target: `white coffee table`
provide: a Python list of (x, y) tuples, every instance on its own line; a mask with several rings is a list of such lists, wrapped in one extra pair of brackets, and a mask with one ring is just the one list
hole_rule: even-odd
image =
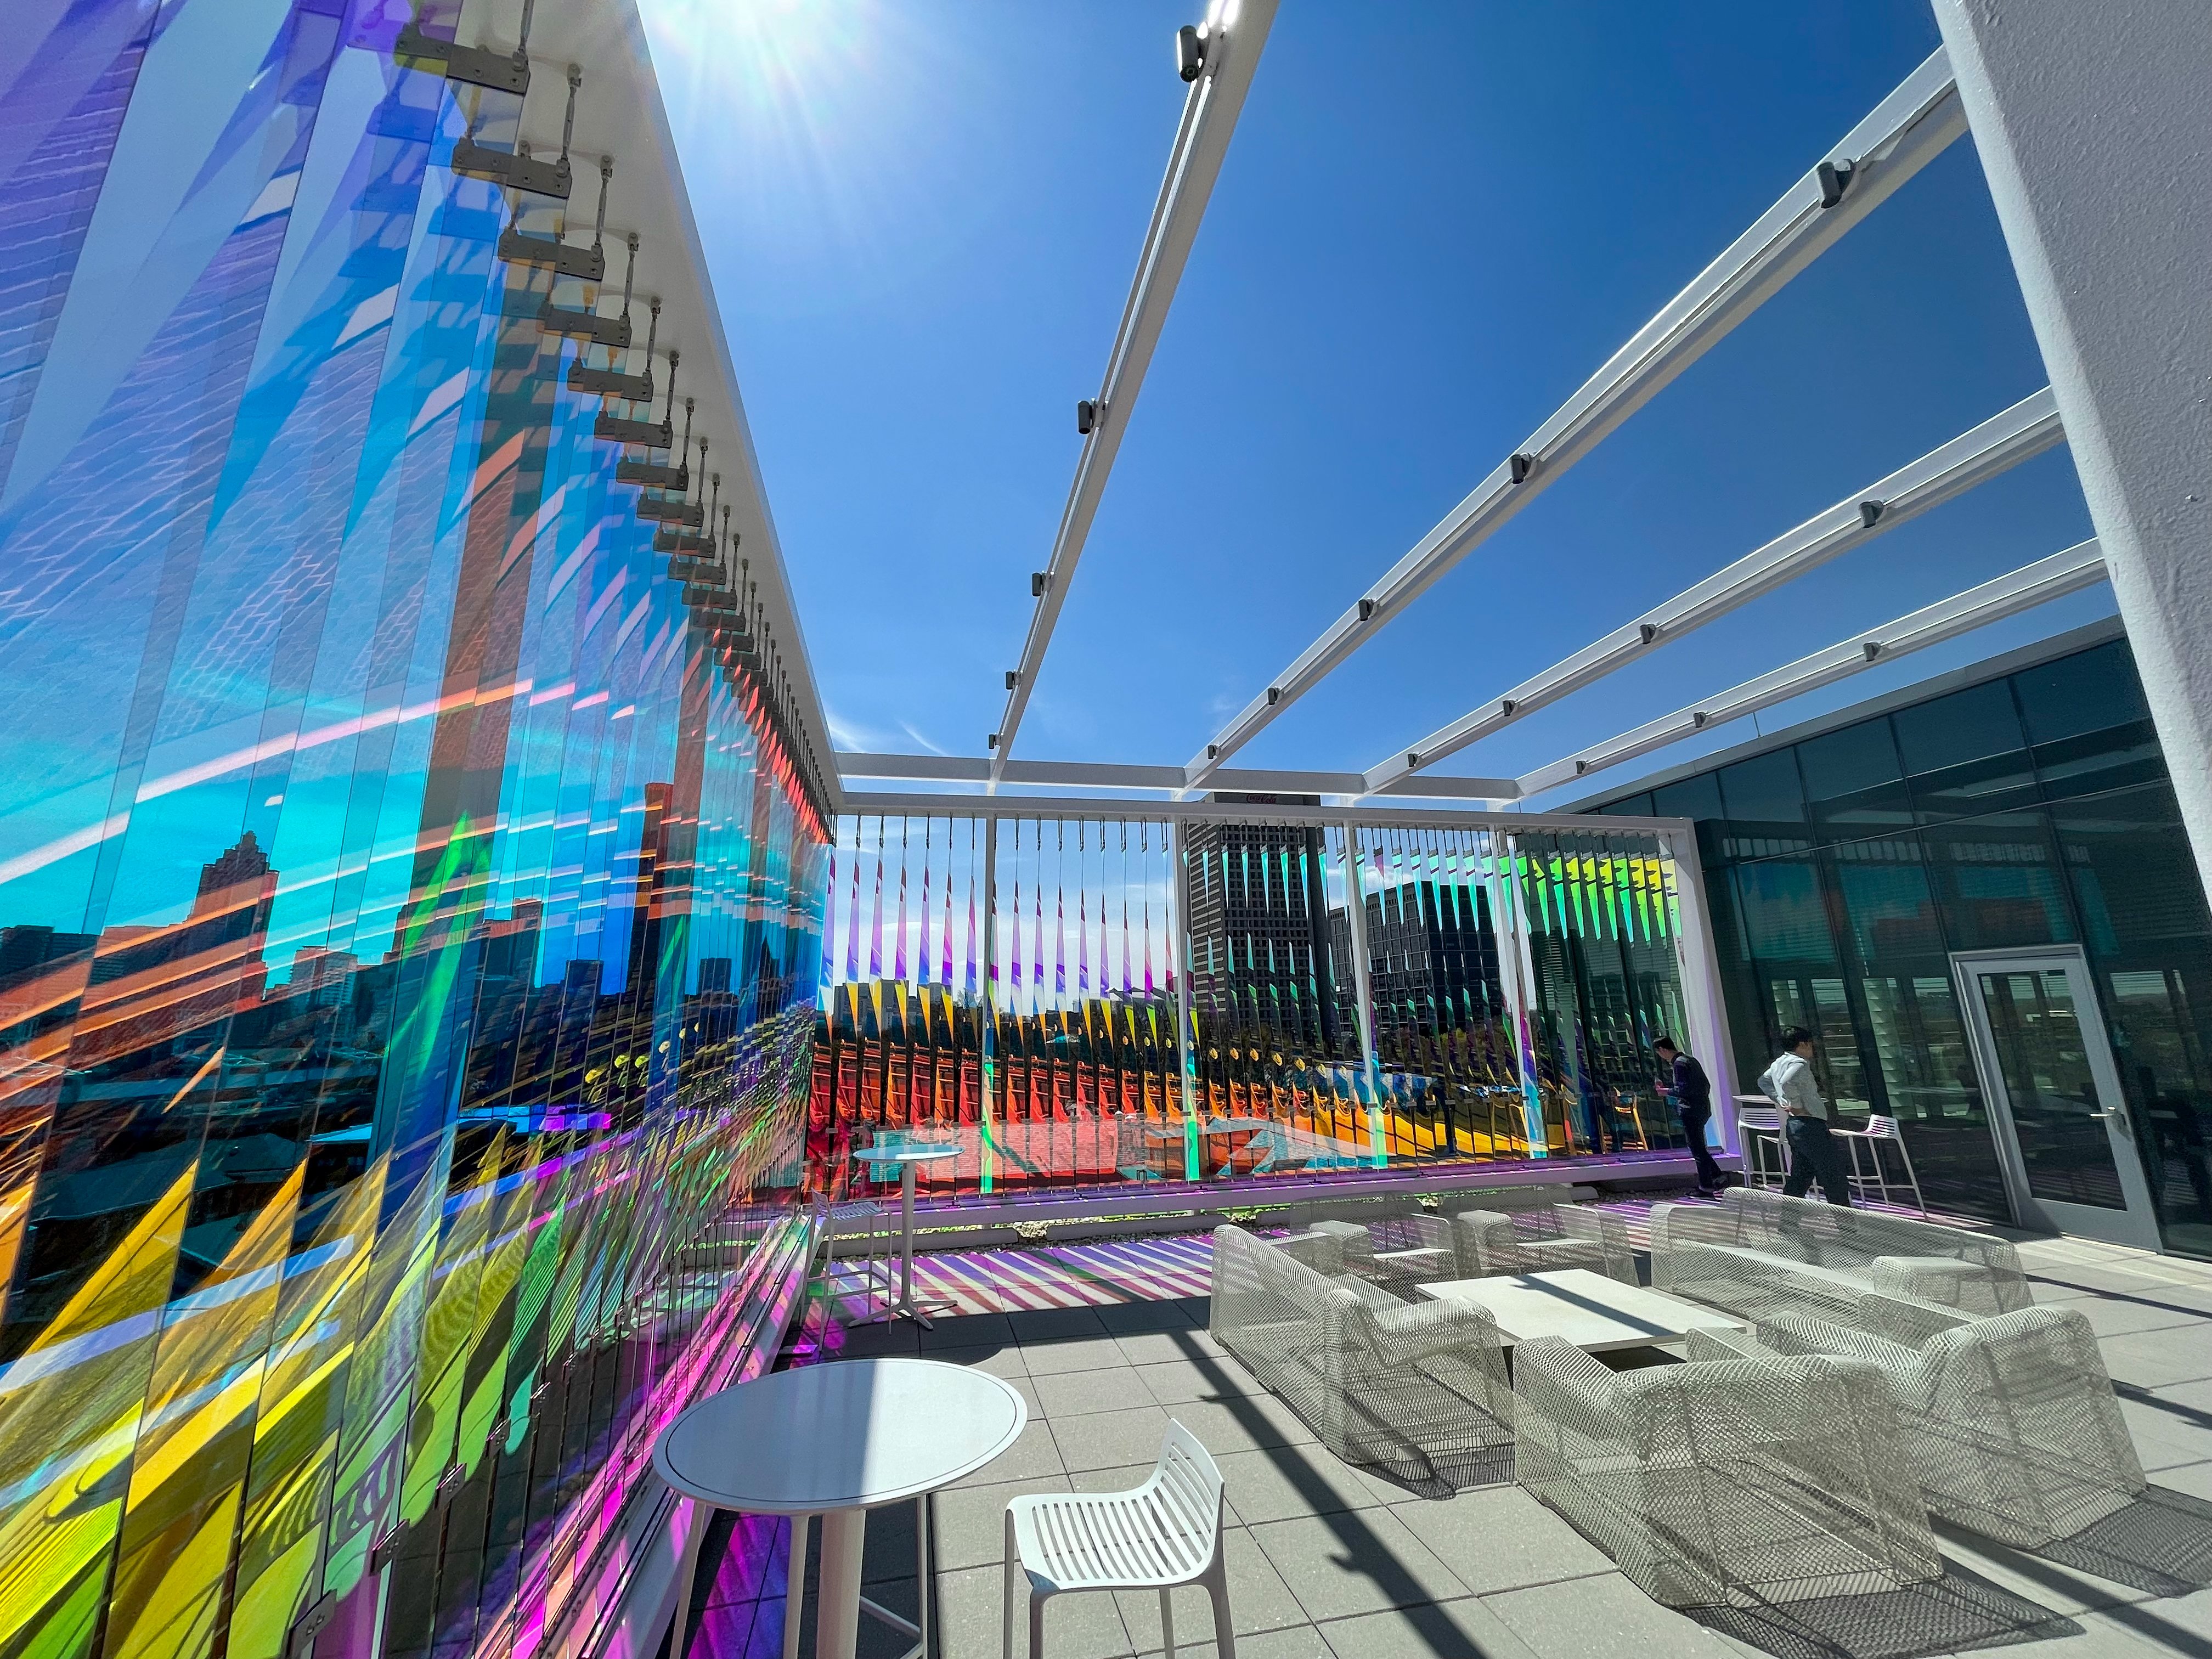
[(917, 1167), (922, 1164), (959, 1157), (961, 1149), (957, 1144), (924, 1143), (864, 1150), (853, 1154), (856, 1160), (870, 1164), (878, 1182), (883, 1179), (885, 1165), (898, 1168), (901, 1194), (902, 1266), (900, 1294), (896, 1302), (868, 1322), (888, 1322), (902, 1317), (911, 1319), (926, 1328), (933, 1328), (928, 1313), (954, 1310), (957, 1304), (946, 1300), (916, 1304), (913, 1298), (914, 1246), (913, 1229)]
[(1585, 1268), (1424, 1283), (1416, 1288), (1431, 1299), (1472, 1304), (1489, 1310), (1507, 1346), (1539, 1336), (1553, 1335), (1592, 1353), (1680, 1343), (1692, 1329), (1747, 1331), (1751, 1322), (1640, 1286), (1629, 1285)]
[[(662, 1433), (654, 1449), (655, 1469), (672, 1489), (713, 1508), (793, 1517), (783, 1649), (787, 1659), (796, 1655), (807, 1521), (822, 1516), (822, 1557), (815, 1659), (854, 1659), (862, 1609), (917, 1640), (909, 1655), (928, 1655), (928, 1494), (985, 1466), (1010, 1447), (1027, 1423), (1026, 1402), (1011, 1385), (983, 1371), (935, 1361), (893, 1358), (836, 1362), (764, 1376), (696, 1401)], [(866, 1511), (909, 1500), (917, 1501), (919, 1617), (911, 1624), (860, 1596)], [(693, 1578), (706, 1516), (691, 1527), (681, 1571), (671, 1656), (684, 1659)]]

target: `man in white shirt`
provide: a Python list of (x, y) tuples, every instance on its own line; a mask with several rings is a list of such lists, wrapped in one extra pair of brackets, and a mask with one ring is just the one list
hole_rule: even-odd
[(1784, 1049), (1759, 1079), (1763, 1091), (1782, 1110), (1790, 1156), (1790, 1171), (1784, 1188), (1785, 1196), (1803, 1197), (1816, 1179), (1830, 1205), (1850, 1207), (1843, 1151), (1830, 1133), (1829, 1109), (1820, 1092), (1810, 1064), (1814, 1051), (1814, 1036), (1802, 1027), (1790, 1027), (1783, 1033)]

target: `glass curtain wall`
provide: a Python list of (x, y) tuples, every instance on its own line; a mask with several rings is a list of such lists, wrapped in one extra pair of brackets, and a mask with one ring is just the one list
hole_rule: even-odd
[(1225, 1180), (1436, 1161), (1627, 1155), (1680, 1149), (1680, 1124), (1658, 1105), (1649, 1039), (1684, 1026), (1685, 951), (1674, 862), (1651, 835), (1268, 822), (1202, 815), (1175, 820), (846, 817), (834, 851), (809, 1141), (816, 1181), (842, 1191), (863, 1181), (851, 1153), (890, 1135), (957, 1141), (963, 1155), (920, 1175), (944, 1193), (1144, 1181)]
[(447, 165), (458, 137), (510, 146), (519, 100), (394, 65), (391, 37), (410, 9), (294, 0), (84, 0), (10, 19), (0, 72), (0, 676), (9, 711), (0, 803), (0, 1652), (50, 1659), (528, 1653), (605, 1585), (657, 1427), (697, 1392), (765, 1358), (807, 1235), (795, 1217), (827, 839), (744, 674), (725, 671), (592, 432), (595, 407), (561, 388), (573, 347), (536, 326), (545, 279), (495, 257), (509, 204)]
[(1897, 1119), (1930, 1205), (1968, 1215), (2009, 1220), (1984, 1094), (1958, 1002), (1951, 952), (2078, 943), (2087, 956), (2168, 1249), (2212, 1256), (2212, 1179), (2206, 1169), (2212, 1112), (2212, 921), (2125, 641), (2113, 639), (1612, 803), (1601, 810), (1698, 819), (1740, 1077), (1754, 1079), (1771, 1060), (1782, 1027), (1798, 1024), (1817, 1031), (1823, 1087), (1850, 1116), (1877, 1112)]

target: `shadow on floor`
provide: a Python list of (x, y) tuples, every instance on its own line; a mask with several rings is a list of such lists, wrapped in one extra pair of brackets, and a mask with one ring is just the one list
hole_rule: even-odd
[(2030, 1551), (2005, 1547), (1938, 1522), (1938, 1531), (2014, 1569), (2035, 1576), (2035, 1562), (2067, 1569), (2161, 1598), (2182, 1596), (2212, 1586), (2212, 1502), (2154, 1484), (2134, 1502), (2069, 1538)]
[(2080, 1634), (2083, 1628), (2076, 1621), (2013, 1593), (1954, 1563), (1948, 1562), (1942, 1579), (1889, 1591), (1761, 1606), (1683, 1609), (1688, 1616), (1716, 1632), (1784, 1659), (1897, 1659), (2039, 1641)]

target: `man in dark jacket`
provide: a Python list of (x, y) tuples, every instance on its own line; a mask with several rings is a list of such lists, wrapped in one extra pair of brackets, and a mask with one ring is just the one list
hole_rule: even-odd
[(1724, 1185), (1724, 1177), (1710, 1149), (1706, 1130), (1711, 1114), (1711, 1084), (1701, 1064), (1692, 1055), (1680, 1052), (1670, 1036), (1661, 1035), (1650, 1045), (1660, 1061), (1672, 1069), (1672, 1086), (1669, 1092), (1684, 1127), (1697, 1167), (1698, 1191), (1706, 1194), (1717, 1192)]

